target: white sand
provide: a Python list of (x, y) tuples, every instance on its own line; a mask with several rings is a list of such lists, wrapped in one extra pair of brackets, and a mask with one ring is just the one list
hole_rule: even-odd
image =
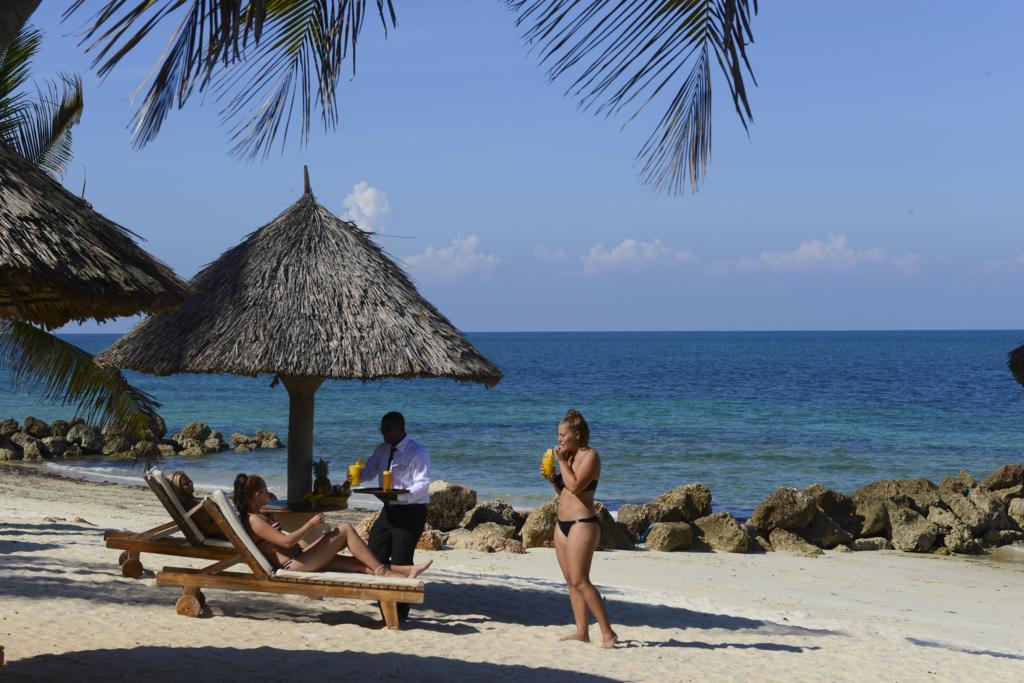
[(945, 558), (886, 552), (838, 554), (809, 559), (780, 553), (741, 555), (710, 553), (601, 552), (595, 557), (592, 576), (604, 595), (623, 644), (606, 652), (595, 643), (559, 643), (557, 637), (572, 631), (568, 602), (552, 550), (530, 550), (526, 555), (486, 554), (460, 550), (418, 554), (436, 561), (428, 575), (427, 598), (400, 632), (385, 631), (373, 603), (205, 590), (210, 609), (199, 619), (175, 615), (176, 589), (155, 586), (153, 570), (166, 565), (200, 565), (204, 562), (144, 554), (147, 571), (142, 580), (123, 579), (115, 562), (118, 552), (103, 548), (104, 528), (142, 530), (166, 520), (149, 490), (42, 477), (27, 468), (0, 467), (0, 644), (7, 650), (1, 680), (190, 680), (214, 674), (214, 680), (289, 680), (293, 678), (427, 681), (644, 680), (969, 680), (1024, 680), (1024, 563), (998, 562), (991, 558)]

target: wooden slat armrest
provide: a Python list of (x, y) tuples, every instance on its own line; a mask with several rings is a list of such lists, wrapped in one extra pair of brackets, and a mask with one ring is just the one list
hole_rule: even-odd
[(221, 560), (238, 555), (233, 549), (208, 546), (195, 546), (183, 538), (163, 538), (155, 539), (141, 538), (136, 534), (121, 532), (109, 531), (104, 534), (106, 548), (142, 553), (163, 554), (202, 559)]

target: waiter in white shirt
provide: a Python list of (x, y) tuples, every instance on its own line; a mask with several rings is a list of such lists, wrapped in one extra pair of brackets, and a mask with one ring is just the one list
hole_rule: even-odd
[[(404, 416), (397, 412), (389, 412), (381, 418), (380, 429), (384, 442), (375, 449), (362, 472), (362, 477), (368, 480), (377, 477), (382, 481), (382, 473), (390, 468), (392, 475), (392, 487), (409, 490), (385, 503), (380, 515), (370, 531), (368, 547), (381, 563), (412, 564), (414, 552), (426, 522), (430, 468), (428, 451), (406, 434)], [(409, 612), (409, 604), (398, 603), (399, 620), (404, 622)]]

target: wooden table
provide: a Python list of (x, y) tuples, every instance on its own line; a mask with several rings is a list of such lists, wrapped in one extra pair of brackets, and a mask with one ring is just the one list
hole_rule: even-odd
[[(275, 501), (270, 501), (260, 509), (260, 513), (267, 514), (275, 518), (281, 525), (283, 531), (290, 532), (299, 529), (316, 514), (337, 511), (347, 509), (347, 504), (318, 504), (314, 502), (302, 501), (291, 503), (286, 499), (280, 499)], [(320, 528), (311, 529), (303, 539), (310, 542), (319, 538), (322, 534)]]

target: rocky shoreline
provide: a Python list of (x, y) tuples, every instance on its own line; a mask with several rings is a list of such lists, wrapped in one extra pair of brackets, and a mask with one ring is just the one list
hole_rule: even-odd
[[(712, 512), (712, 492), (699, 482), (677, 487), (642, 505), (622, 505), (616, 519), (599, 501), (596, 506), (601, 532), (599, 549), (631, 550), (642, 544), (651, 550), (666, 552), (690, 550), (739, 553), (780, 551), (809, 556), (821, 555), (825, 549), (841, 552), (881, 550), (942, 554), (980, 554), (995, 547), (1024, 543), (1024, 464), (1008, 464), (979, 482), (964, 471), (937, 484), (926, 479), (882, 480), (865, 485), (848, 495), (814, 484), (804, 489), (780, 487), (767, 496), (756, 508), (750, 520), (738, 520), (727, 512)], [(552, 547), (557, 517), (557, 499), (525, 514), (498, 499), (477, 504), (476, 492), (462, 485), (437, 480), (431, 483), (427, 526), (417, 547), (432, 550), (448, 547), (520, 553), (531, 547)], [(361, 522), (359, 532), (365, 536), (376, 517), (376, 513)]]
[[(840, 552), (892, 549), (905, 552), (945, 554), (981, 554), (994, 547), (1024, 543), (1024, 464), (1006, 464), (980, 482), (964, 471), (937, 484), (925, 479), (885, 479), (868, 484), (847, 495), (815, 483), (804, 489), (779, 487), (758, 504), (749, 520), (737, 519), (727, 512), (712, 512), (712, 491), (697, 482), (672, 489), (641, 505), (623, 504), (615, 518), (599, 501), (595, 504), (601, 531), (600, 549), (630, 550), (642, 545), (656, 551), (710, 550), (737, 553), (781, 551), (811, 556), (833, 549)], [(91, 427), (79, 419), (48, 423), (30, 416), (20, 425), (15, 419), (0, 420), (0, 461), (34, 462), (98, 455), (155, 462), (163, 455), (199, 456), (233, 449), (238, 453), (285, 446), (275, 433), (262, 430), (251, 436), (235, 432), (228, 439), (205, 423), (191, 422), (166, 439), (166, 426), (160, 424), (150, 440), (134, 441), (122, 432)], [(427, 528), (420, 539), (419, 548), (436, 550), (447, 547), (520, 553), (531, 547), (553, 547), (557, 500), (523, 513), (499, 499), (478, 503), (476, 492), (460, 484), (437, 481), (431, 483)], [(378, 513), (371, 513), (358, 524), (364, 537)]]
[(87, 424), (80, 417), (69, 421), (58, 419), (51, 423), (29, 416), (21, 424), (10, 418), (0, 421), (0, 461), (19, 461), (36, 462), (53, 459), (71, 459), (79, 457), (100, 455), (117, 459), (134, 459), (153, 462), (166, 455), (198, 456), (233, 449), (239, 454), (257, 449), (277, 449), (285, 446), (274, 432), (260, 429), (254, 436), (235, 432), (227, 441), (221, 432), (211, 429), (207, 423), (190, 422), (167, 439), (166, 428), (161, 419), (145, 440), (132, 439), (125, 431), (113, 429), (102, 430)]

